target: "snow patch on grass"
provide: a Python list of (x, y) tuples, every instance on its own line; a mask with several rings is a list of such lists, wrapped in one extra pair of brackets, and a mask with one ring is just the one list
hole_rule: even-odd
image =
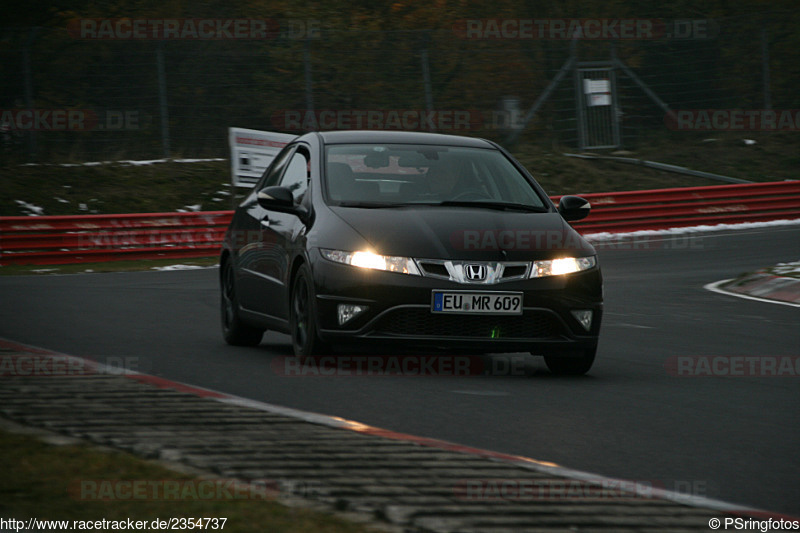
[(765, 269), (768, 272), (778, 276), (796, 278), (800, 279), (800, 261), (793, 261), (795, 262), (779, 263), (772, 267)]
[(203, 158), (201, 159), (183, 158), (181, 159), (164, 159), (142, 160), (99, 161), (79, 163), (63, 163), (59, 164), (37, 163), (26, 163), (19, 166), (49, 166), (72, 167), (88, 166), (89, 167), (95, 166), (116, 164), (128, 166), (142, 166), (168, 162), (181, 163), (213, 162), (218, 161), (225, 161), (228, 159), (222, 158)]
[(171, 271), (188, 270), (192, 270), (212, 268), (216, 268), (216, 265), (212, 266), (188, 265), (176, 264), (178, 265), (171, 265), (160, 267), (153, 267), (152, 270), (161, 271)]
[(624, 238), (673, 235), (730, 230), (754, 229), (779, 226), (796, 225), (800, 225), (800, 218), (791, 220), (789, 219), (764, 222), (755, 222), (732, 224), (704, 225), (655, 230), (644, 230), (621, 233), (602, 232), (598, 233), (591, 233), (582, 236), (591, 242), (600, 242)]
[(22, 200), (15, 200), (16, 203), (24, 210), (28, 211), (27, 215), (32, 216), (41, 216), (44, 214), (44, 210), (42, 207), (26, 202)]

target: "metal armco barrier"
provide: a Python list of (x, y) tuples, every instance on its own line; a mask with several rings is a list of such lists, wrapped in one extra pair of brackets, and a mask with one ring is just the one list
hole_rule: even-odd
[(599, 193), (580, 195), (591, 203), (591, 214), (585, 219), (572, 225), (583, 234), (606, 232), (612, 233), (694, 226), (766, 221), (785, 219), (800, 219), (800, 180), (779, 182), (727, 185), (610, 193), (606, 194)]
[[(139, 259), (206, 257), (217, 255), (226, 228), (232, 216), (231, 210), (210, 212), (26, 217), (0, 217), (0, 265), (19, 264), (60, 264)], [(592, 203), (592, 212), (585, 220), (574, 223), (574, 227), (584, 234), (607, 232), (613, 233), (681, 227), (790, 219), (800, 219), (800, 181), (781, 182), (590, 194), (580, 195)], [(552, 199), (557, 203), (560, 196)]]
[(19, 264), (60, 264), (145, 259), (207, 257), (217, 255), (227, 226), (231, 219), (232, 211), (209, 212), (63, 216), (23, 217), (0, 217), (0, 265)]

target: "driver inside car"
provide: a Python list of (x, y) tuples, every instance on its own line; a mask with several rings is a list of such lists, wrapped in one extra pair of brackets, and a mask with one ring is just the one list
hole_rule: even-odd
[(479, 186), (472, 180), (468, 180), (465, 173), (460, 170), (460, 166), (451, 162), (443, 161), (434, 166), (431, 166), (426, 174), (429, 190), (432, 195), (442, 200), (450, 200), (467, 192), (479, 192)]
[(427, 172), (428, 182), (431, 193), (437, 196), (444, 198), (449, 197), (454, 191), (455, 187), (459, 181), (459, 177), (455, 168), (452, 164), (440, 163), (439, 165), (431, 167)]

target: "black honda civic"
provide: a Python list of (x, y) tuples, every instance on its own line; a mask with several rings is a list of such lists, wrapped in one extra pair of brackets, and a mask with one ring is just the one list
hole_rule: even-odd
[(297, 357), (336, 353), (354, 343), (486, 352), (526, 352), (543, 356), (550, 371), (562, 374), (584, 374), (595, 360), (602, 313), (602, 278), (595, 251), (568, 223), (586, 217), (590, 204), (577, 196), (564, 196), (556, 207), (528, 171), (498, 144), (481, 139), (426, 133), (358, 131), (310, 132), (291, 141), (274, 159), (250, 193), (236, 209), (224, 240), (220, 261), (222, 327), (225, 340), (232, 345), (257, 345), (267, 329), (289, 334)]

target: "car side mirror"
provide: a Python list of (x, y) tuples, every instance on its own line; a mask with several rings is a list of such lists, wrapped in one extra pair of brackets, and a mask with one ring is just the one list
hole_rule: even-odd
[(590, 212), (591, 205), (588, 201), (580, 197), (568, 195), (561, 198), (558, 207), (558, 211), (566, 221), (571, 222), (581, 220), (587, 217)]
[(259, 205), (265, 209), (279, 211), (286, 211), (294, 206), (294, 199), (292, 193), (288, 188), (279, 186), (271, 186), (263, 189), (257, 193), (257, 200)]
[(256, 196), (259, 206), (267, 210), (293, 214), (299, 217), (304, 223), (308, 224), (310, 220), (309, 211), (302, 205), (295, 205), (294, 198), (291, 190), (285, 187), (279, 186), (271, 186), (265, 188), (258, 192)]

